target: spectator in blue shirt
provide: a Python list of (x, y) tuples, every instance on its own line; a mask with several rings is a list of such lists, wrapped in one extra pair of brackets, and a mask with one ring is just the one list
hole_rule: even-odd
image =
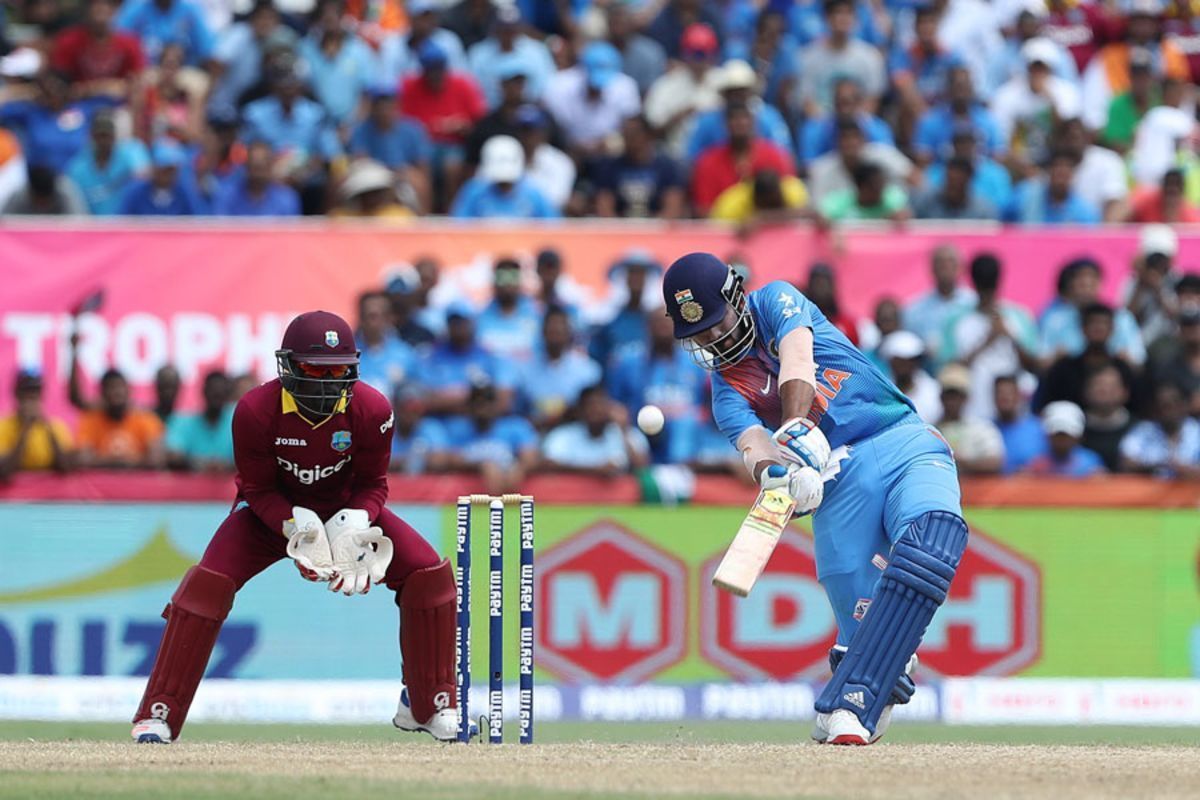
[(836, 80), (833, 90), (833, 114), (811, 118), (805, 121), (798, 132), (799, 146), (799, 163), (805, 165), (822, 155), (834, 151), (837, 143), (837, 124), (840, 119), (856, 119), (867, 143), (878, 142), (889, 145), (894, 145), (893, 135), (889, 126), (881, 119), (866, 110), (862, 90), (859, 82), (850, 76)]
[(648, 461), (649, 446), (643, 434), (622, 424), (627, 417), (622, 409), (609, 398), (602, 385), (598, 384), (583, 390), (578, 403), (578, 421), (562, 425), (547, 434), (542, 447), (545, 466), (553, 471), (611, 478), (645, 466)]
[(641, 344), (647, 339), (646, 298), (655, 294), (647, 291), (650, 275), (657, 277), (662, 273), (662, 268), (653, 255), (643, 250), (630, 250), (609, 270), (609, 281), (614, 284), (623, 279), (623, 286), (614, 286), (613, 293), (619, 303), (608, 321), (599, 326), (593, 333), (589, 345), (589, 355), (607, 371), (624, 346)]
[(578, 400), (581, 392), (601, 380), (601, 369), (597, 363), (576, 347), (574, 332), (567, 312), (563, 308), (553, 307), (547, 310), (543, 318), (541, 347), (524, 367), (521, 385), (522, 406), (538, 428), (544, 430), (557, 425)]
[(251, 143), (247, 148), (244, 170), (224, 183), (215, 198), (213, 213), (219, 216), (252, 216), (275, 217), (296, 216), (300, 214), (300, 198), (293, 188), (276, 180), (273, 175), (275, 167), (274, 153), (270, 144), (260, 141)]
[(973, 175), (971, 183), (971, 191), (973, 195), (987, 202), (1002, 213), (1008, 209), (1012, 199), (1013, 190), (1011, 176), (1006, 168), (988, 156), (979, 154), (979, 142), (978, 133), (971, 123), (960, 122), (956, 123), (950, 134), (951, 149), (949, 155), (943, 160), (935, 160), (925, 171), (925, 183), (928, 190), (935, 191), (941, 188), (945, 181), (946, 165), (951, 158), (963, 159), (973, 164)]
[[(789, 32), (803, 45), (807, 45), (826, 35), (828, 30), (823, 0), (796, 0), (783, 6), (789, 6)], [(877, 23), (875, 16), (876, 12), (872, 3), (854, 3), (855, 18), (850, 35), (877, 47), (881, 47), (885, 44), (886, 36)]]
[(794, 152), (794, 144), (791, 133), (783, 116), (776, 108), (763, 101), (758, 94), (757, 75), (751, 66), (743, 61), (733, 60), (721, 67), (718, 85), (724, 106), (699, 113), (695, 116), (692, 131), (687, 141), (686, 154), (689, 163), (694, 163), (705, 150), (728, 141), (728, 132), (725, 116), (725, 107), (746, 105), (754, 117), (756, 135), (767, 140), (789, 152)]
[(522, 277), (520, 263), (510, 258), (501, 258), (495, 262), (493, 273), (493, 300), (477, 315), (475, 323), (477, 340), (488, 351), (510, 363), (521, 363), (528, 362), (535, 350), (542, 319), (534, 301), (522, 292)]
[[(1043, 355), (1055, 360), (1064, 356), (1077, 356), (1085, 350), (1086, 342), (1083, 327), (1082, 310), (1099, 301), (1099, 294), (1102, 277), (1100, 266), (1095, 260), (1085, 257), (1069, 261), (1060, 271), (1057, 288), (1058, 296), (1044, 312), (1039, 322)], [(1108, 340), (1108, 351), (1132, 365), (1141, 365), (1146, 359), (1146, 350), (1136, 318), (1127, 308), (1115, 308), (1113, 314), (1113, 331)]]
[(1073, 189), (1075, 161), (1070, 154), (1060, 151), (1051, 155), (1044, 178), (1029, 178), (1016, 186), (1012, 202), (1006, 216), (1008, 221), (1029, 224), (1066, 224), (1095, 225), (1101, 221), (1099, 209), (1082, 199)]
[(670, 317), (661, 309), (648, 314), (648, 337), (637, 346), (631, 345), (621, 350), (608, 374), (607, 385), (613, 398), (624, 406), (632, 419), (643, 405), (653, 404), (662, 409), (666, 421), (663, 431), (650, 440), (655, 463), (686, 463), (694, 460), (701, 444), (700, 428), (708, 424), (704, 404), (707, 392), (705, 373), (684, 350), (676, 345)]
[(538, 465), (538, 436), (531, 424), (521, 416), (504, 416), (502, 402), (494, 386), (484, 384), (472, 388), (466, 402), (466, 415), (449, 418), (445, 423), (449, 449), (446, 457), (447, 469), (471, 472), (481, 475), (488, 491), (495, 494), (513, 491), (526, 474)]
[(934, 286), (931, 290), (911, 301), (902, 313), (903, 328), (917, 334), (924, 342), (927, 353), (941, 353), (943, 346), (941, 335), (946, 323), (952, 318), (974, 306), (977, 299), (974, 291), (963, 285), (961, 279), (961, 254), (954, 245), (944, 244), (935, 248), (931, 257), (931, 272)]
[(467, 53), (468, 68), (478, 81), (490, 108), (494, 108), (500, 100), (500, 71), (518, 71), (526, 77), (525, 99), (532, 102), (539, 101), (549, 77), (555, 73), (556, 68), (548, 48), (539, 40), (526, 35), (521, 30), (521, 15), (519, 9), (511, 5), (499, 5), (491, 36), (472, 46)]
[(214, 83), (208, 100), (208, 110), (227, 112), (237, 108), (242, 95), (261, 81), (263, 64), (267, 51), (273, 48), (293, 49), (298, 39), (293, 30), (280, 22), (280, 16), (272, 0), (254, 0), (254, 4), (244, 21), (235, 23), (221, 33), (215, 44), (212, 54), (212, 67), (215, 73)]
[(8, 100), (8, 96), (18, 95), (19, 87), (5, 86), (0, 91), (0, 125), (11, 129), (19, 137), (26, 163), (31, 166), (46, 166), (61, 174), (70, 161), (86, 145), (89, 117), (102, 106), (110, 104), (106, 101), (91, 99), (76, 101), (70, 99), (69, 84), (64, 75), (46, 70), (34, 80), (36, 94), (32, 100)]
[(427, 353), (420, 366), (421, 381), (427, 388), (428, 412), (435, 415), (464, 414), (471, 387), (487, 383), (496, 389), (502, 410), (506, 411), (512, 407), (514, 379), (509, 365), (476, 343), (473, 312), (460, 301), (448, 307), (446, 313), (446, 338)]
[(371, 158), (396, 173), (398, 178), (412, 187), (423, 209), (429, 209), (431, 200), (431, 168), (433, 149), (429, 136), (419, 121), (398, 115), (395, 90), (388, 87), (376, 87), (369, 92), (368, 116), (355, 128), (349, 140), (348, 149), (351, 156)]
[(752, 38), (742, 40), (729, 37), (728, 28), (724, 54), (727, 59), (737, 59), (758, 65), (765, 82), (762, 93), (763, 99), (776, 108), (783, 107), (793, 88), (795, 79), (799, 45), (795, 38), (787, 31), (787, 21), (783, 9), (768, 7), (761, 11), (754, 22)]
[(414, 474), (439, 472), (446, 468), (449, 442), (445, 427), (439, 420), (425, 416), (425, 403), (420, 389), (412, 384), (398, 388), (393, 399), (394, 417), (394, 431), (390, 466), (390, 470)]
[(1085, 428), (1085, 414), (1079, 406), (1068, 401), (1059, 401), (1046, 406), (1043, 412), (1042, 424), (1048, 443), (1046, 451), (1030, 461), (1025, 471), (1032, 475), (1074, 478), (1084, 478), (1105, 473), (1104, 464), (1099, 455), (1080, 444)]
[(1022, 471), (1031, 461), (1047, 452), (1047, 437), (1037, 416), (1031, 413), (1023, 399), (1015, 375), (1001, 375), (996, 378), (994, 385), (995, 422), (1003, 438), (1004, 448), (1003, 474), (1011, 474)]
[(956, 65), (946, 72), (946, 101), (928, 109), (918, 120), (913, 141), (913, 152), (916, 159), (923, 166), (935, 161), (944, 161), (952, 155), (954, 148), (952, 139), (956, 132), (973, 131), (976, 142), (981, 143), (981, 153), (990, 158), (1001, 157), (1005, 154), (1005, 144), (1001, 139), (994, 118), (985, 105), (977, 100), (970, 72), (965, 66)]
[(116, 27), (138, 35), (149, 63), (158, 63), (163, 48), (169, 44), (179, 44), (184, 50), (186, 62), (189, 66), (203, 66), (210, 57), (214, 46), (213, 36), (200, 8), (188, 0), (128, 0), (117, 14)]
[(222, 371), (214, 370), (205, 375), (203, 383), (203, 410), (194, 414), (172, 414), (167, 424), (165, 438), (168, 465), (176, 469), (203, 471), (224, 471), (232, 469), (234, 459), (232, 425), (234, 405), (231, 401), (232, 382)]
[(369, 291), (360, 295), (358, 302), (358, 324), (356, 336), (356, 343), (360, 351), (359, 380), (375, 388), (387, 397), (392, 397), (399, 385), (419, 379), (416, 369), (416, 356), (411, 346), (400, 339), (393, 325), (391, 300), (385, 292)]
[(109, 110), (100, 110), (93, 116), (90, 128), (90, 141), (68, 164), (66, 174), (81, 191), (92, 215), (112, 215), (118, 212), (122, 192), (129, 183), (144, 176), (149, 170), (150, 158), (145, 146), (139, 139), (129, 138), (118, 140), (113, 115)]
[(1163, 381), (1154, 391), (1154, 419), (1138, 422), (1123, 438), (1120, 445), (1122, 470), (1165, 478), (1192, 480), (1200, 479), (1200, 422), (1188, 415), (1192, 400), (1180, 385), (1170, 381)]
[(404, 78), (422, 71), (418, 55), (422, 45), (427, 42), (434, 44), (445, 56), (445, 63), (449, 71), (458, 72), (467, 71), (467, 64), (462, 43), (458, 36), (449, 30), (440, 27), (439, 12), (441, 4), (436, 0), (407, 0), (406, 7), (410, 29), (406, 35), (390, 35), (380, 44), (379, 57), (382, 78), (387, 82), (398, 85)]
[(205, 209), (194, 187), (194, 182), (182, 174), (186, 166), (186, 154), (182, 147), (172, 142), (164, 140), (155, 144), (151, 153), (153, 167), (149, 178), (136, 181), (128, 186), (121, 198), (119, 213), (125, 215), (150, 216), (187, 216), (203, 214)]
[(555, 218), (559, 215), (546, 198), (525, 178), (525, 152), (519, 141), (511, 136), (502, 135), (492, 137), (483, 146), (478, 173), (461, 187), (450, 211), (453, 217), (474, 219), (487, 218)]
[[(309, 66), (313, 93), (329, 114), (336, 125), (347, 125), (358, 116), (362, 94), (377, 77), (377, 68), (374, 55), (369, 46), (356, 35), (345, 30), (338, 24), (332, 27), (315, 27), (298, 47), (298, 53)], [(325, 0), (319, 8), (326, 9), (331, 8), (338, 15), (342, 6), (341, 0)]]

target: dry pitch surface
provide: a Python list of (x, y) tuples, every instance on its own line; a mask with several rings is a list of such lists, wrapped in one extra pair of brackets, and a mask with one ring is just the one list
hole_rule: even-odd
[(520, 746), (426, 746), (405, 740), (352, 742), (183, 742), (163, 748), (102, 741), (30, 741), (0, 741), (0, 798), (76, 797), (283, 798), (290, 800), (312, 796), (359, 796), (366, 792), (431, 800), (443, 798), (679, 797), (1010, 798), (1200, 798), (1200, 750), (1188, 746), (1046, 745), (893, 743), (853, 749), (800, 744), (638, 743), (583, 742)]

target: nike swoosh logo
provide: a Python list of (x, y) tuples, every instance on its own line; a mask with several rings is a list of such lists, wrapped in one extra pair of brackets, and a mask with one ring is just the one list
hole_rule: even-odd
[(771, 382), (772, 376), (768, 374), (767, 378), (767, 382), (765, 388), (761, 392), (764, 396), (769, 394), (771, 387)]

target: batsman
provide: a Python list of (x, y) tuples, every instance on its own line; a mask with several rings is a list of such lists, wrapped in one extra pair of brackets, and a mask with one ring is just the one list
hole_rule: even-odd
[(943, 603), (967, 543), (968, 531), (962, 515), (957, 473), (951, 449), (937, 431), (921, 421), (909, 400), (850, 343), (803, 294), (786, 282), (776, 281), (748, 294), (739, 275), (711, 253), (692, 253), (675, 260), (664, 277), (663, 295), (676, 337), (700, 365), (712, 372), (712, 411), (717, 425), (741, 453), (746, 467), (764, 489), (785, 489), (796, 502), (796, 513), (812, 515), (818, 575), (837, 619), (838, 636), (829, 658), (833, 676), (817, 698), (814, 740), (827, 744), (866, 745), (884, 735), (894, 703), (907, 703), (915, 689), (910, 676), (918, 646), (937, 608)]
[(242, 585), (276, 562), (291, 557), (303, 577), (349, 596), (381, 584), (394, 591), (399, 611), (404, 687), (393, 725), (407, 731), (425, 731), (440, 740), (456, 740), (458, 726), (455, 666), (455, 581), (451, 566), (411, 527), (385, 507), (393, 418), (389, 402), (371, 387), (357, 382), (359, 357), (352, 330), (338, 315), (316, 310), (296, 317), (287, 328), (277, 356), (278, 378), (249, 391), (236, 406), (233, 421), (237, 497), (231, 512), (217, 529), (199, 563), (188, 570), (163, 613), (166, 627), (131, 734), (139, 743), (169, 743), (178, 738), (222, 626)]

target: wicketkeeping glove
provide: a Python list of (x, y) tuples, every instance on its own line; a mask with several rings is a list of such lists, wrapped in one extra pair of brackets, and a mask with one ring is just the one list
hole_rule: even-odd
[(814, 469), (818, 474), (823, 471), (831, 456), (831, 447), (824, 433), (810, 420), (799, 418), (792, 418), (784, 423), (772, 436), (779, 447), (784, 458), (794, 463)]
[(293, 518), (283, 522), (283, 532), (288, 538), (287, 553), (295, 562), (300, 573), (305, 579), (317, 582), (330, 580), (333, 575), (333, 562), (330, 544), (325, 527), (317, 515), (311, 510), (296, 506), (293, 510)]
[(339, 591), (348, 596), (357, 593), (367, 594), (373, 582), (377, 584), (382, 581), (394, 553), (393, 545), (379, 527), (371, 526), (367, 511), (360, 509), (343, 509), (326, 521), (325, 526), (329, 539), (333, 564), (333, 576), (330, 581), (330, 591)]

